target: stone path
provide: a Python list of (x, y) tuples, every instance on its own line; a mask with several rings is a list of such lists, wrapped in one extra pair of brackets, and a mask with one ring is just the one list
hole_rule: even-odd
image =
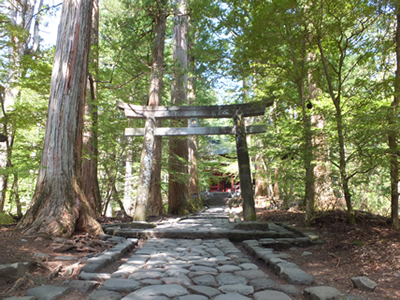
[[(244, 299), (269, 300), (301, 299), (301, 292), (292, 284), (310, 286), (315, 280), (291, 262), (287, 262), (284, 255), (274, 252), (272, 248), (264, 248), (275, 243), (287, 245), (301, 245), (309, 243), (316, 238), (312, 233), (300, 234), (278, 225), (249, 222), (231, 223), (228, 219), (235, 219), (227, 207), (211, 207), (211, 208), (191, 217), (162, 222), (155, 225), (144, 223), (123, 224), (118, 226), (109, 226), (105, 228), (106, 234), (104, 238), (119, 239), (120, 243), (112, 249), (88, 260), (82, 268), (78, 279), (59, 287), (45, 285), (28, 290), (25, 297), (14, 297), (6, 299), (43, 300), (68, 299), (68, 293), (75, 289), (82, 293), (86, 300), (172, 300), (240, 300)], [(251, 263), (251, 258), (236, 248), (230, 240), (241, 241), (245, 240), (244, 245), (252, 254), (269, 265), (276, 274), (288, 282), (282, 285), (273, 280), (255, 264)], [(113, 262), (117, 261), (137, 244), (139, 238), (149, 238), (144, 246), (137, 250), (112, 273), (99, 273), (101, 269)], [(317, 295), (312, 288), (307, 290), (307, 299), (333, 299), (341, 294), (337, 289), (326, 287), (330, 298), (324, 298), (324, 287), (319, 287)], [(343, 300), (348, 296), (341, 295)], [(151, 227), (142, 229), (137, 227)]]

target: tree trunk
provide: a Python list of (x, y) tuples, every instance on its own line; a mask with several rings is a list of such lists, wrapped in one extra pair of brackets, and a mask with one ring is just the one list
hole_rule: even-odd
[[(173, 33), (173, 83), (171, 93), (171, 103), (175, 105), (187, 104), (187, 84), (188, 80), (187, 69), (187, 17), (186, 4), (185, 0), (175, 0), (175, 11)], [(169, 141), (170, 156), (169, 157), (169, 166), (170, 170), (169, 179), (168, 202), (168, 213), (183, 215), (188, 212), (188, 194), (187, 181), (188, 171), (186, 163), (188, 159), (187, 139), (180, 137), (171, 137)], [(172, 125), (186, 125), (182, 122), (176, 120), (171, 122)]]
[(347, 167), (345, 149), (344, 137), (343, 132), (343, 125), (341, 108), (338, 99), (335, 103), (336, 113), (336, 121), (338, 138), (339, 146), (339, 165), (341, 181), (347, 207), (348, 221), (351, 224), (355, 224), (355, 216), (352, 204), (351, 195), (350, 190), (348, 185), (349, 183), (349, 179), (347, 175)]
[(98, 0), (93, 0), (91, 39), (91, 47), (93, 51), (90, 54), (90, 63), (91, 69), (88, 78), (88, 93), (85, 105), (85, 113), (83, 139), (83, 146), (84, 156), (82, 166), (82, 185), (85, 196), (94, 211), (99, 215), (101, 214), (101, 199), (97, 174), (98, 166), (98, 113), (97, 90), (98, 66), (98, 38), (99, 16), (99, 5)]
[(61, 21), (59, 27), (51, 83), (51, 89), (44, 142), (39, 173), (34, 196), (28, 211), (16, 228), (27, 234), (43, 233), (53, 236), (69, 237), (76, 231), (88, 232), (92, 234), (98, 234), (102, 232), (101, 226), (95, 219), (95, 213), (85, 197), (81, 185), (81, 161), (83, 112), (88, 70), (92, 8), (94, 2), (81, 0), (64, 0), (62, 10)]
[[(166, 26), (166, 10), (167, 0), (161, 0), (156, 2), (158, 7), (155, 17), (154, 15), (154, 31), (155, 35), (154, 40), (152, 62), (152, 71), (150, 81), (150, 88), (148, 106), (157, 106), (162, 105), (163, 77), (164, 55), (165, 36)], [(151, 181), (150, 185), (149, 202), (147, 209), (147, 215), (152, 215), (157, 216), (163, 213), (163, 209), (161, 189), (161, 169), (162, 147), (162, 137), (155, 137)], [(156, 127), (161, 127), (161, 120), (156, 120)]]
[(391, 219), (392, 227), (396, 229), (400, 229), (399, 214), (399, 194), (398, 190), (399, 176), (398, 147), (397, 142), (398, 135), (396, 129), (395, 131), (396, 126), (395, 126), (398, 114), (398, 109), (400, 101), (400, 8), (398, 3), (396, 1), (396, 69), (394, 87), (394, 97), (390, 108), (391, 108), (389, 120), (389, 125), (390, 131), (388, 137), (388, 142), (390, 150), (390, 167), (391, 189)]
[(304, 155), (305, 181), (305, 197), (304, 199), (305, 203), (306, 215), (305, 220), (308, 225), (311, 221), (315, 212), (315, 188), (314, 184), (315, 182), (314, 173), (312, 145), (312, 133), (310, 116), (307, 114), (306, 107), (306, 99), (304, 87), (303, 80), (299, 84), (298, 88), (299, 90), (299, 94), (302, 111), (303, 126), (304, 134), (304, 140), (305, 146)]
[[(264, 160), (262, 152), (255, 155), (255, 198), (265, 196), (269, 195), (268, 194), (268, 183), (265, 177), (266, 170), (264, 168)], [(262, 150), (262, 145), (261, 141), (258, 141), (258, 145)]]
[[(188, 167), (189, 181), (188, 190), (190, 202), (190, 207), (192, 211), (197, 211), (201, 209), (203, 205), (200, 194), (199, 176), (198, 163), (198, 141), (197, 136), (188, 136), (188, 160), (189, 162)], [(188, 58), (188, 63), (190, 70), (190, 76), (188, 80), (188, 105), (196, 105), (196, 92), (195, 88), (196, 80), (196, 61), (194, 55), (190, 52), (193, 48), (194, 33), (191, 33), (191, 41), (189, 41), (188, 46), (189, 55)]]
[(256, 221), (257, 216), (256, 215), (254, 197), (254, 193), (252, 184), (250, 164), (244, 122), (242, 115), (236, 114), (234, 117), (235, 133), (238, 163), (240, 182), (240, 187), (242, 199), (243, 207), (243, 215), (244, 221)]

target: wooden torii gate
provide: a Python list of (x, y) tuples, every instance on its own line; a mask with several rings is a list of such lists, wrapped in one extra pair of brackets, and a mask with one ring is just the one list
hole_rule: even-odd
[[(256, 221), (256, 216), (254, 198), (251, 176), (250, 163), (246, 138), (246, 134), (261, 133), (265, 132), (265, 125), (244, 126), (244, 117), (257, 116), (264, 115), (266, 107), (273, 105), (273, 100), (269, 99), (264, 101), (245, 104), (238, 104), (218, 106), (173, 106), (169, 107), (159, 106), (144, 106), (132, 105), (125, 103), (117, 102), (117, 106), (125, 111), (126, 118), (135, 118), (146, 119), (145, 128), (125, 128), (125, 136), (144, 136), (143, 149), (142, 148), (140, 171), (134, 219), (144, 221), (147, 216), (147, 207), (149, 195), (153, 159), (154, 141), (154, 136), (200, 135), (212, 135), (235, 134), (239, 171), (240, 184), (243, 206), (243, 216), (245, 221)], [(233, 118), (234, 123), (234, 127), (198, 127), (198, 118)], [(156, 128), (156, 119), (189, 119), (189, 127), (161, 128)]]

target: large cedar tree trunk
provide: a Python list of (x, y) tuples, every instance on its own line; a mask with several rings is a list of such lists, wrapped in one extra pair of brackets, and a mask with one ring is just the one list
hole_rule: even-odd
[(34, 196), (29, 209), (16, 228), (27, 234), (43, 233), (53, 236), (70, 237), (75, 231), (81, 231), (97, 234), (102, 232), (100, 225), (95, 219), (95, 214), (85, 197), (81, 185), (81, 157), (83, 112), (85, 99), (88, 70), (92, 9), (93, 1), (77, 0), (64, 0), (62, 8), (61, 21), (59, 27), (51, 83), (51, 88), (46, 129), (39, 173)]
[(398, 190), (399, 176), (399, 172), (398, 151), (397, 140), (398, 136), (395, 125), (398, 114), (398, 109), (400, 101), (400, 8), (396, 1), (396, 66), (395, 83), (394, 88), (395, 92), (391, 107), (389, 122), (390, 122), (389, 127), (391, 129), (389, 133), (388, 140), (391, 155), (390, 156), (390, 167), (391, 189), (391, 219), (392, 227), (398, 229), (400, 228), (399, 217), (399, 194)]
[(98, 38), (99, 16), (99, 5), (98, 0), (93, 0), (92, 18), (91, 41), (92, 51), (90, 54), (90, 73), (88, 77), (88, 82), (87, 97), (85, 107), (85, 113), (83, 137), (83, 150), (85, 154), (82, 163), (82, 183), (85, 196), (97, 215), (101, 215), (101, 199), (97, 174), (98, 168), (98, 114), (97, 91), (98, 63)]
[[(187, 70), (187, 24), (188, 24), (185, 0), (175, 0), (175, 11), (173, 31), (173, 62), (174, 66), (173, 77), (173, 82), (171, 94), (171, 101), (173, 105), (181, 105), (187, 103), (187, 83), (188, 79)], [(169, 157), (169, 166), (170, 170), (169, 179), (168, 202), (168, 212), (174, 214), (184, 214), (187, 212), (188, 200), (187, 175), (188, 171), (187, 165), (183, 162), (188, 160), (188, 156), (187, 139), (180, 137), (171, 137), (169, 141), (170, 156)], [(176, 120), (170, 125), (177, 125), (184, 126), (183, 122)]]
[[(148, 105), (151, 106), (155, 106), (162, 105), (163, 77), (164, 55), (165, 36), (166, 26), (166, 10), (167, 0), (157, 1), (157, 9), (154, 18), (154, 29), (155, 33), (153, 49), (152, 64), (152, 71), (150, 81), (150, 89)], [(162, 137), (156, 136), (154, 143), (154, 148), (152, 169), (149, 198), (149, 203), (147, 209), (147, 215), (153, 215), (157, 216), (163, 213), (162, 197), (161, 190), (161, 169), (162, 147)], [(157, 119), (156, 126), (161, 128), (161, 121)]]

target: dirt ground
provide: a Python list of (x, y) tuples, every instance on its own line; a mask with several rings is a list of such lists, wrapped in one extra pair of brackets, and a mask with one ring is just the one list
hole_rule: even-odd
[[(349, 293), (362, 296), (366, 299), (400, 299), (400, 232), (391, 229), (386, 219), (366, 213), (357, 212), (357, 224), (352, 226), (348, 225), (345, 220), (345, 212), (335, 211), (323, 214), (315, 219), (315, 224), (310, 228), (320, 235), (324, 242), (319, 244), (304, 248), (294, 248), (281, 250), (291, 255), (291, 260), (297, 264), (301, 269), (314, 276), (317, 285), (324, 285), (336, 287), (343, 293)], [(2, 295), (23, 295), (26, 290), (39, 282), (33, 278), (41, 278), (48, 283), (60, 282), (75, 279), (82, 264), (74, 267), (71, 273), (65, 272), (74, 262), (53, 261), (55, 256), (73, 255), (81, 258), (89, 253), (95, 254), (113, 246), (113, 245), (87, 235), (77, 235), (60, 245), (51, 240), (44, 237), (35, 237), (23, 236), (14, 231), (14, 226), (0, 226), (0, 264), (29, 261), (34, 262), (34, 266), (20, 283), (0, 281), (0, 300)], [(284, 223), (299, 229), (305, 228), (304, 223), (304, 213), (295, 211), (289, 211), (257, 209), (258, 221)], [(355, 276), (366, 276), (378, 283), (378, 287), (372, 292), (362, 292), (352, 287), (351, 278)], [(35, 253), (49, 254), (50, 259), (35, 257)], [(118, 222), (120, 220), (101, 218), (102, 223)], [(304, 251), (312, 252), (307, 256), (302, 256)]]

